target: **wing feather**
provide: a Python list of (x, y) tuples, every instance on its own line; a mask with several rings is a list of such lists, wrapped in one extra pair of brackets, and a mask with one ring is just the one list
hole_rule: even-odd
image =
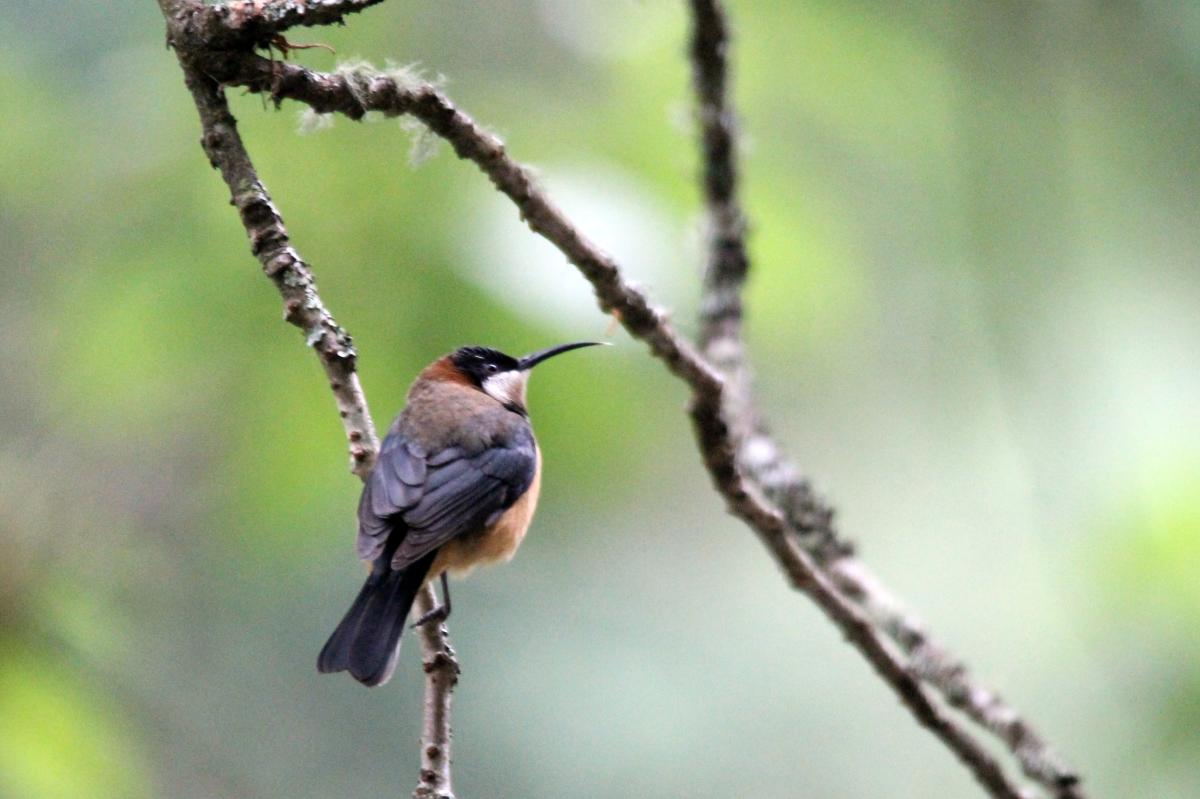
[(403, 568), (455, 537), (476, 532), (497, 520), (531, 485), (536, 467), (536, 450), (531, 432), (527, 427), (508, 442), (472, 452), (462, 447), (451, 446), (429, 453), (395, 429), (384, 441), (376, 467), (366, 482), (359, 505), (358, 553), (362, 559), (375, 559), (385, 552), (392, 552), (392, 568)]

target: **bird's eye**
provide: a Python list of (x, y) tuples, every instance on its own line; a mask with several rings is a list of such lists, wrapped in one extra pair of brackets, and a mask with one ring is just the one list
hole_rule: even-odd
[(487, 363), (485, 369), (488, 373), (494, 373), (498, 372), (499, 368), (495, 363)]

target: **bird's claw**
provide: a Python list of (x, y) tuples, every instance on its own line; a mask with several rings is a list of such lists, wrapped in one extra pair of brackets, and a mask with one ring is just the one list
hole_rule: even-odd
[(449, 611), (446, 605), (443, 604), (436, 607), (424, 614), (417, 620), (411, 624), (411, 629), (416, 629), (430, 622), (443, 622), (449, 617)]

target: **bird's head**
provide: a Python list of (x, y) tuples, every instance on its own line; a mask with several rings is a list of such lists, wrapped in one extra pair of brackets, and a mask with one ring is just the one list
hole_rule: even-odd
[(576, 342), (551, 347), (517, 358), (491, 348), (479, 346), (469, 346), (461, 347), (446, 358), (457, 379), (482, 391), (510, 409), (524, 414), (526, 403), (526, 388), (530, 372), (533, 367), (557, 355), (579, 348), (603, 344), (603, 342)]

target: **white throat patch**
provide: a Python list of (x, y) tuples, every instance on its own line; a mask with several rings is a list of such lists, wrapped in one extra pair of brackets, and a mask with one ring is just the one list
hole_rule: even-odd
[(525, 371), (507, 370), (488, 377), (482, 383), (482, 390), (503, 404), (514, 404), (523, 408), (526, 404), (526, 389), (529, 373)]

